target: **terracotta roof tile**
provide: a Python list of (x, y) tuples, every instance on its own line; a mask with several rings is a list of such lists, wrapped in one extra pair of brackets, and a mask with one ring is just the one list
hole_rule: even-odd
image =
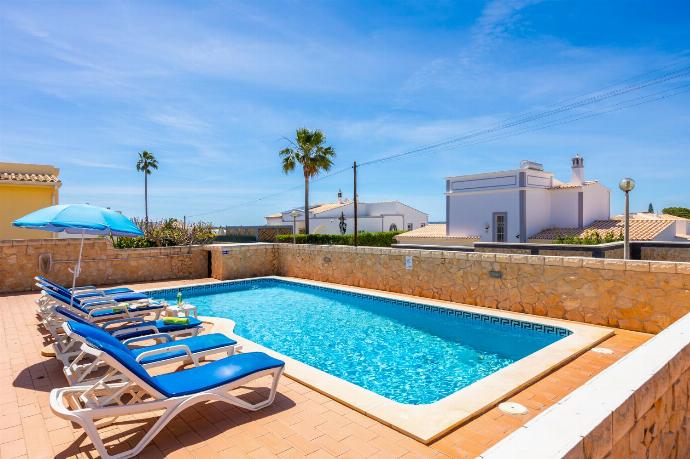
[(344, 206), (350, 203), (351, 202), (344, 202), (342, 203), (332, 203), (322, 204), (316, 207), (312, 208), (310, 208), (310, 213), (315, 214), (316, 214), (324, 212)]
[(583, 184), (563, 183), (551, 186), (550, 189), (563, 189), (578, 188), (582, 186), (585, 186), (597, 183), (596, 181), (585, 181)]
[(446, 224), (427, 224), (426, 226), (406, 232), (396, 236), (396, 239), (415, 238), (443, 238), (466, 239), (478, 239), (480, 236), (446, 236)]
[[(584, 228), (553, 228), (544, 230), (530, 237), (529, 239), (544, 240), (554, 240), (561, 236), (583, 237), (587, 232), (596, 231), (603, 237), (608, 233), (613, 232), (616, 236), (624, 231), (624, 222), (621, 220), (612, 219), (610, 220), (597, 220), (590, 225)], [(664, 230), (675, 222), (672, 220), (654, 220), (632, 219), (630, 222), (630, 239), (643, 241), (646, 240), (652, 240)]]
[(24, 173), (18, 172), (14, 172), (0, 171), (0, 181), (32, 182), (45, 183), (59, 183), (60, 181), (56, 175), (50, 174)]

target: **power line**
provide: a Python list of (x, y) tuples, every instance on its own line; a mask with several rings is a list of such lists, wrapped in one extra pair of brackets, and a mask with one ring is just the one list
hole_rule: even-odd
[[(599, 90), (580, 96), (563, 100), (560, 104), (551, 104), (552, 109), (539, 112), (530, 112), (507, 119), (491, 127), (477, 130), (464, 135), (431, 144), (421, 146), (414, 149), (360, 163), (357, 168), (406, 157), (418, 153), (433, 153), (452, 150), (511, 137), (585, 119), (668, 98), (689, 91), (685, 89), (672, 92), (677, 89), (688, 88), (686, 85), (622, 101), (603, 111), (594, 110), (584, 113), (577, 113), (552, 120), (548, 120), (559, 115), (653, 86), (675, 80), (690, 75), (690, 66), (684, 66), (641, 81), (637, 83), (603, 92)], [(222, 208), (187, 216), (191, 218), (209, 215), (256, 203), (301, 188), (302, 184), (284, 190)], [(350, 166), (313, 179), (312, 184), (351, 170)], [(524, 125), (530, 127), (520, 130), (483, 138), (482, 136), (512, 129)], [(657, 73), (662, 69), (657, 69), (622, 81), (632, 81), (646, 75)], [(529, 126), (534, 121), (546, 121), (546, 123), (536, 126)], [(562, 103), (572, 100), (575, 102), (563, 105)], [(614, 84), (603, 89), (619, 86)]]
[(521, 130), (497, 135), (483, 139), (476, 140), (472, 142), (458, 145), (452, 145), (445, 148), (431, 151), (428, 153), (436, 153), (457, 150), (462, 148), (504, 139), (538, 131), (551, 127), (562, 125), (602, 115), (669, 98), (690, 91), (690, 84), (686, 84), (680, 86), (655, 93), (623, 101), (613, 105), (609, 108), (604, 110), (592, 110), (588, 112), (574, 114), (536, 126), (532, 126)]
[(592, 96), (567, 105), (558, 107), (554, 109), (529, 115), (510, 122), (503, 122), (495, 126), (474, 131), (459, 137), (452, 138), (445, 141), (419, 147), (405, 152), (395, 154), (361, 163), (362, 167), (373, 164), (415, 154), (425, 151), (434, 149), (473, 138), (483, 135), (525, 124), (596, 103), (646, 88), (654, 85), (663, 83), (686, 76), (690, 75), (690, 67), (684, 67), (668, 74), (636, 84), (610, 91), (597, 96)]

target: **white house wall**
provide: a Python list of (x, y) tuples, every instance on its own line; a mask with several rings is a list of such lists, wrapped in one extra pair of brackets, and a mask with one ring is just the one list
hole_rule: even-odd
[[(494, 213), (503, 212), (507, 213), (507, 242), (519, 242), (519, 215), (519, 193), (517, 189), (498, 192), (484, 193), (473, 193), (451, 194), (448, 198), (448, 205), (447, 226), (449, 235), (478, 236), (482, 242), (491, 242), (493, 238), (493, 219)], [(485, 229), (488, 224), (489, 228)]]
[(575, 228), (579, 226), (578, 205), (578, 193), (581, 188), (572, 188), (570, 189), (553, 190), (551, 194), (551, 223), (548, 227), (567, 228)]
[[(398, 202), (368, 203), (358, 203), (358, 230), (370, 232), (388, 231), (392, 223), (401, 231), (407, 230), (409, 224), (412, 223), (412, 229), (420, 228), (428, 222), (428, 215), (415, 209)], [(345, 216), (347, 227), (347, 233), (352, 233), (354, 229), (354, 204), (350, 203), (327, 211), (322, 212), (310, 217), (310, 232), (324, 234), (340, 234), (339, 226), (341, 214)], [(292, 224), (292, 219), (288, 214), (284, 214), (283, 224)], [(297, 216), (298, 228), (303, 228), (303, 216)]]
[[(399, 230), (402, 230), (403, 216), (385, 216), (381, 217), (358, 217), (358, 231), (375, 232), (388, 231), (391, 223), (395, 223)], [(310, 218), (310, 232), (313, 234), (340, 234), (340, 220), (336, 218)], [(346, 218), (346, 234), (352, 234), (354, 231), (354, 218)], [(300, 227), (303, 227), (303, 223)]]
[(608, 220), (610, 217), (610, 190), (607, 188), (597, 183), (595, 183), (584, 187), (583, 190), (584, 197), (583, 218), (583, 225), (587, 226), (596, 220)]
[(677, 241), (676, 235), (678, 230), (676, 225), (681, 222), (675, 222), (670, 225), (658, 234), (656, 236), (653, 241)]
[(526, 193), (526, 216), (525, 228), (526, 230), (525, 239), (543, 230), (551, 225), (552, 212), (551, 197), (554, 192), (546, 189), (539, 189), (529, 188)]

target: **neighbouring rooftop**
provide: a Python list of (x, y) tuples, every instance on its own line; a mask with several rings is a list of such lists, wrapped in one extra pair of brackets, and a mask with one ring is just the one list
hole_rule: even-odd
[[(589, 233), (596, 232), (602, 237), (607, 234), (612, 233), (617, 236), (621, 234), (624, 230), (624, 220), (612, 219), (610, 220), (596, 220), (591, 224), (583, 228), (553, 228), (547, 229), (529, 237), (530, 240), (537, 240), (552, 241), (560, 237), (583, 237)], [(661, 219), (655, 220), (630, 219), (630, 239), (638, 241), (649, 241), (653, 240), (669, 227), (674, 224), (674, 220), (665, 220)]]
[(478, 239), (480, 236), (466, 236), (464, 235), (446, 236), (446, 224), (427, 224), (426, 226), (410, 231), (408, 231), (397, 236), (396, 239), (428, 238), (438, 238), (461, 239)]
[(0, 162), (0, 183), (7, 183), (18, 182), (24, 184), (29, 184), (33, 183), (40, 184), (59, 184), (59, 169), (49, 165), (26, 164), (20, 163), (6, 163)]

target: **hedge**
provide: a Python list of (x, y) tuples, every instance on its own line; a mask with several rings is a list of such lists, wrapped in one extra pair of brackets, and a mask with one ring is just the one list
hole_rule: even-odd
[[(354, 245), (354, 234), (348, 234), (344, 235), (336, 234), (296, 234), (294, 237), (297, 244), (334, 245)], [(387, 232), (362, 232), (358, 234), (358, 246), (389, 247), (395, 242), (394, 237), (403, 231), (389, 231)], [(283, 234), (276, 237), (277, 242), (282, 243), (293, 243), (293, 234)]]

